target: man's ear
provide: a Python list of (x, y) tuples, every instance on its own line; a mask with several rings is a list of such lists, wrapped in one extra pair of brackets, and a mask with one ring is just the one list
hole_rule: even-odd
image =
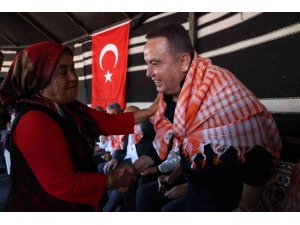
[(185, 73), (188, 71), (191, 61), (192, 60), (190, 54), (186, 53), (183, 53), (180, 57), (180, 59), (181, 71)]

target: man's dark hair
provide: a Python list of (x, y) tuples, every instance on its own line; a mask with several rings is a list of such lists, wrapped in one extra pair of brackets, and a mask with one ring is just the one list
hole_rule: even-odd
[(109, 104), (107, 107), (107, 109), (112, 110), (116, 110), (117, 113), (123, 112), (122, 111), (121, 107), (119, 103), (114, 102), (114, 103)]
[(0, 61), (4, 59), (4, 56), (2, 52), (0, 50)]
[(166, 23), (154, 28), (149, 31), (146, 36), (146, 39), (148, 39), (160, 37), (164, 37), (168, 40), (171, 53), (175, 56), (176, 56), (185, 52), (189, 53), (192, 59), (193, 59), (194, 55), (194, 49), (192, 45), (191, 40), (188, 34), (188, 33), (182, 25), (173, 23)]

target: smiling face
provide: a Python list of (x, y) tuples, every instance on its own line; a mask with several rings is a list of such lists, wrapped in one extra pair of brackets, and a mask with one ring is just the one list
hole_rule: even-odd
[(51, 80), (47, 87), (42, 90), (41, 93), (43, 96), (48, 98), (60, 104), (65, 104), (70, 102), (75, 99), (77, 95), (78, 85), (78, 78), (75, 72), (73, 59), (72, 55), (64, 51), (60, 56), (55, 67)]
[(181, 89), (180, 87), (180, 83), (186, 75), (186, 71), (184, 71), (182, 67), (181, 56), (173, 56), (170, 50), (168, 42), (165, 37), (157, 37), (155, 38), (149, 39), (145, 45), (144, 50), (144, 58), (147, 65), (147, 71), (146, 76), (151, 77), (155, 84), (158, 92), (169, 95), (173, 95), (175, 96), (179, 94)]

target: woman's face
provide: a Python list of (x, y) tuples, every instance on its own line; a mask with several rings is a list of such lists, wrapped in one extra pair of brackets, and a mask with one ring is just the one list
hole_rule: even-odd
[(63, 52), (60, 56), (58, 60), (52, 76), (51, 80), (48, 86), (41, 91), (42, 95), (56, 102), (61, 104), (65, 104), (70, 102), (76, 98), (78, 89), (78, 78), (75, 72), (73, 58), (73, 56), (66, 52)]

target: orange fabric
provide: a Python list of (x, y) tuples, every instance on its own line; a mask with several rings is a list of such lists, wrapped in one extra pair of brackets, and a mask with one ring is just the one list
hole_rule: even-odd
[(204, 145), (210, 144), (214, 152), (219, 156), (223, 153), (231, 146), (235, 148), (239, 157), (243, 158), (244, 154), (257, 145), (264, 146), (274, 157), (279, 157), (281, 146), (281, 140), (274, 120), (271, 115), (252, 93), (229, 71), (212, 64), (210, 60), (205, 58), (199, 57), (195, 52), (195, 56), (185, 79), (184, 85), (179, 96), (176, 107), (173, 124), (166, 119), (164, 115), (166, 108), (166, 104), (161, 96), (158, 110), (152, 119), (156, 132), (156, 136), (153, 144), (161, 159), (166, 158), (168, 153), (168, 147), (171, 137), (174, 135), (173, 147), (176, 152), (181, 145), (184, 156), (188, 156), (191, 163), (198, 152), (204, 155)]
[(114, 150), (119, 150), (123, 149), (124, 139), (125, 135), (111, 135), (107, 137), (109, 142), (110, 142), (113, 149)]
[(141, 129), (140, 124), (136, 124), (134, 127), (134, 133), (129, 135), (132, 135), (132, 139), (134, 143), (135, 144), (139, 143), (143, 136), (143, 133)]
[[(112, 135), (108, 136), (109, 141), (110, 141), (112, 146), (114, 150), (120, 150), (124, 148), (124, 145), (125, 135)], [(139, 142), (142, 138), (143, 137), (143, 133), (140, 127), (140, 124), (136, 124), (134, 127), (134, 133), (128, 135), (132, 135), (132, 139), (134, 143), (135, 144), (139, 143)]]

